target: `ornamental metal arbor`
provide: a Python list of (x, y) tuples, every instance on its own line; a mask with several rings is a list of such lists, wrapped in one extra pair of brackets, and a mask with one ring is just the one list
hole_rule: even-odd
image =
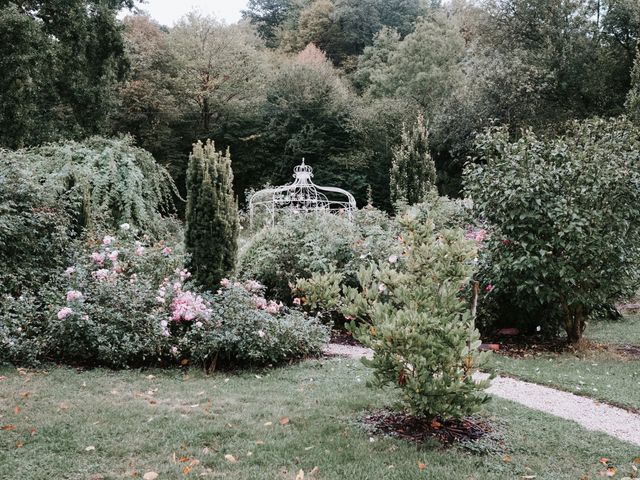
[(275, 224), (276, 213), (295, 214), (317, 212), (324, 212), (336, 214), (346, 214), (350, 220), (353, 212), (357, 209), (355, 199), (352, 194), (342, 188), (318, 186), (313, 183), (313, 167), (306, 165), (303, 157), (302, 163), (294, 168), (294, 182), (286, 185), (260, 190), (252, 195), (249, 200), (250, 223), (252, 224), (256, 208), (263, 208), (271, 218), (271, 225)]

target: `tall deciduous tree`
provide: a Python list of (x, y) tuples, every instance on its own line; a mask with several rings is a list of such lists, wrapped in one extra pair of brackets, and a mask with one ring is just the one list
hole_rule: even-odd
[(214, 289), (221, 279), (233, 271), (235, 267), (237, 248), (238, 220), (237, 206), (232, 187), (233, 176), (229, 151), (225, 153), (216, 151), (214, 142), (209, 140), (203, 145), (199, 140), (193, 147), (193, 151), (190, 156), (187, 177), (188, 198), (187, 196), (185, 245), (190, 257), (189, 264), (197, 282), (206, 288)]
[(394, 150), (390, 176), (391, 199), (393, 203), (401, 201), (411, 205), (423, 201), (428, 193), (435, 188), (436, 174), (435, 164), (429, 152), (429, 134), (424, 122), (424, 117), (419, 115), (415, 123), (409, 131), (403, 124), (402, 136), (400, 145)]
[(213, 17), (205, 16), (192, 12), (182, 18), (169, 34), (170, 51), (179, 62), (178, 82), (185, 107), (193, 113), (193, 118), (187, 119), (198, 137), (211, 135), (212, 128), (223, 121), (230, 115), (254, 107), (256, 100), (260, 98), (265, 76), (264, 65), (260, 50), (261, 41), (250, 26), (245, 24), (225, 25)]

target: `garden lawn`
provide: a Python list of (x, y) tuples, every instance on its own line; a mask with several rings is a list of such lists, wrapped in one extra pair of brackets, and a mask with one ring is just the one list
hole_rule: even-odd
[[(198, 371), (111, 371), (98, 369), (80, 372), (65, 367), (33, 372), (4, 367), (0, 372), (0, 479), (102, 479), (139, 478), (148, 471), (159, 472), (159, 479), (203, 478), (248, 479), (294, 479), (301, 469), (309, 479), (511, 479), (515, 478), (558, 479), (596, 478), (604, 468), (599, 459), (606, 456), (622, 473), (631, 471), (631, 461), (640, 455), (640, 449), (600, 433), (588, 432), (575, 424), (505, 401), (493, 401), (484, 413), (498, 424), (504, 447), (491, 440), (477, 446), (487, 452), (478, 454), (462, 448), (441, 449), (433, 445), (421, 448), (389, 438), (372, 438), (358, 426), (356, 419), (363, 410), (390, 404), (388, 394), (368, 389), (364, 385), (371, 373), (357, 361), (335, 359), (307, 362), (285, 368), (235, 374), (218, 373), (209, 377)], [(310, 473), (317, 465), (318, 473), (310, 477)]]
[(622, 345), (634, 345), (640, 347), (640, 314), (632, 314), (634, 315), (625, 316), (622, 320), (614, 321), (590, 322), (587, 327), (585, 335), (588, 339), (598, 342)]
[[(554, 387), (613, 404), (640, 411), (640, 358), (618, 354), (614, 348), (604, 349), (595, 348), (575, 353), (533, 353), (523, 358), (515, 358), (496, 354), (490, 370), (496, 373), (515, 377), (525, 380)], [(640, 347), (640, 316), (629, 316), (620, 321), (591, 323), (587, 327), (585, 338), (594, 342), (615, 345), (635, 345)]]

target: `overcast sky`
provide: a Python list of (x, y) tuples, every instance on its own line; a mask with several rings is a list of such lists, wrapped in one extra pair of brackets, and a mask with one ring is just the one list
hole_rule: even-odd
[(247, 0), (146, 0), (141, 4), (137, 4), (139, 8), (146, 11), (156, 20), (161, 24), (168, 26), (172, 26), (176, 20), (193, 9), (197, 9), (204, 14), (212, 14), (228, 23), (232, 23), (238, 21), (241, 16), (240, 12), (246, 7)]

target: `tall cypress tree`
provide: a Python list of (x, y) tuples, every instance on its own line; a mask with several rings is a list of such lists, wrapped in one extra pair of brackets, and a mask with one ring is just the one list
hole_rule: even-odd
[(229, 151), (225, 153), (215, 151), (215, 144), (208, 139), (204, 145), (199, 141), (193, 145), (193, 151), (190, 155), (187, 176), (187, 196), (185, 246), (190, 255), (189, 266), (197, 283), (206, 288), (215, 289), (222, 278), (234, 270), (237, 251), (237, 238), (239, 225), (237, 203), (232, 189), (233, 176)]
[(429, 152), (428, 131), (424, 123), (424, 117), (420, 114), (410, 131), (403, 125), (400, 145), (393, 152), (393, 158), (390, 173), (390, 179), (391, 199), (393, 203), (401, 201), (410, 205), (423, 201), (428, 193), (435, 188), (436, 172), (435, 164)]

